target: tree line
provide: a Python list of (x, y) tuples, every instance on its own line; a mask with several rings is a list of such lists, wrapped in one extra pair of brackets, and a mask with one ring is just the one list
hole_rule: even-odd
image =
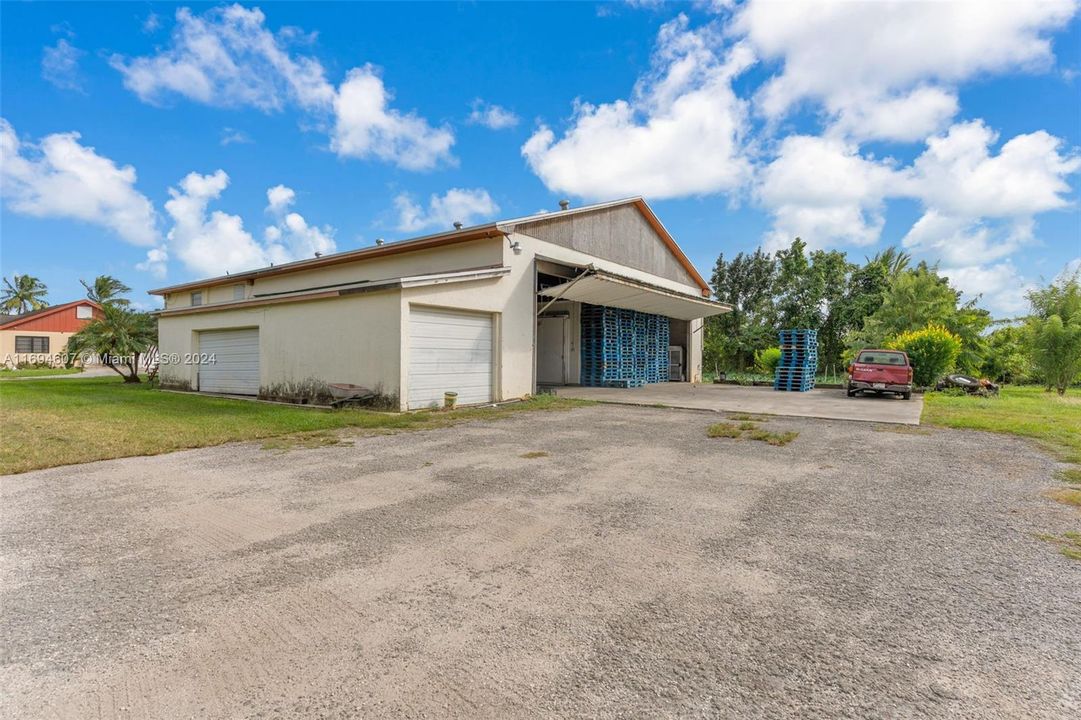
[(1041, 382), (1059, 389), (1077, 381), (1081, 366), (1081, 296), (1077, 272), (1029, 293), (1030, 313), (1024, 317), (996, 320), (973, 300), (966, 301), (933, 264), (912, 262), (911, 255), (891, 247), (856, 264), (841, 250), (812, 250), (798, 237), (788, 247), (771, 254), (760, 249), (728, 259), (721, 253), (710, 277), (715, 299), (732, 306), (733, 311), (707, 319), (704, 333), (704, 369), (709, 372), (753, 370), (764, 353), (777, 345), (777, 331), (786, 328), (806, 328), (818, 331), (820, 372), (839, 373), (859, 349), (869, 347), (904, 347), (905, 343), (933, 351), (934, 362), (926, 361), (923, 370), (935, 376), (952, 370), (1006, 382)]

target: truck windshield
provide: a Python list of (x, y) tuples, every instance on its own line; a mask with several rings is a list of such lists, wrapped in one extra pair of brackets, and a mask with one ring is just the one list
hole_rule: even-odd
[(904, 366), (907, 364), (905, 356), (901, 353), (876, 351), (872, 352), (865, 351), (860, 353), (857, 359), (857, 363), (868, 364)]

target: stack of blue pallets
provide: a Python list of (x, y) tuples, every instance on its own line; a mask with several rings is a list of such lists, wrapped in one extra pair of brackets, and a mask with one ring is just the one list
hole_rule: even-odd
[(793, 329), (779, 331), (779, 343), (781, 351), (781, 359), (776, 369), (774, 386), (774, 390), (805, 392), (814, 388), (817, 368), (817, 331), (806, 329)]
[(581, 317), (581, 384), (592, 386), (621, 387), (639, 387), (645, 384), (666, 381), (668, 376), (668, 359), (669, 325), (667, 317), (642, 313), (631, 310), (603, 306), (583, 305)]

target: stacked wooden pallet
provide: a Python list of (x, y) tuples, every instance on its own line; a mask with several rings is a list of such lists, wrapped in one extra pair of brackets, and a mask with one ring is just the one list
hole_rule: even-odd
[(774, 390), (805, 392), (814, 388), (817, 368), (817, 331), (808, 329), (792, 329), (779, 331), (779, 343), (781, 351), (781, 360), (775, 370)]
[(639, 387), (645, 384), (666, 381), (668, 374), (668, 357), (669, 325), (667, 317), (642, 313), (632, 310), (602, 306), (583, 305), (581, 317), (581, 370), (580, 381), (582, 385), (613, 387)]

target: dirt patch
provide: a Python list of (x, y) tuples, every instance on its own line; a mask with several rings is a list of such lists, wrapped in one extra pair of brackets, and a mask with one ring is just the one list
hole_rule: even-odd
[(756, 422), (744, 421), (738, 424), (725, 422), (712, 424), (706, 430), (707, 437), (716, 438), (747, 439), (761, 441), (774, 446), (784, 446), (796, 439), (799, 435), (798, 431), (773, 432), (762, 428)]
[(1056, 501), (1071, 506), (1081, 508), (1081, 490), (1070, 488), (1055, 488), (1046, 492), (1047, 496)]

